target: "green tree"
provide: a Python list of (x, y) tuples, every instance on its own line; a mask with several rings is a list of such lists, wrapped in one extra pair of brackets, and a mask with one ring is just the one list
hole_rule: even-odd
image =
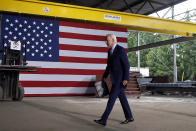
[[(163, 46), (161, 47), (148, 49), (140, 51), (141, 68), (142, 67), (149, 67), (150, 71), (150, 76), (169, 76), (171, 81), (173, 78), (173, 49), (171, 45), (166, 45), (168, 46)], [(181, 80), (183, 72), (184, 72), (184, 78), (185, 80), (189, 79), (191, 80), (196, 79), (196, 41), (188, 41), (190, 42), (178, 43), (177, 46), (177, 58), (178, 80)], [(172, 37), (172, 35), (162, 34), (144, 32), (140, 32), (140, 45), (143, 45), (160, 41), (162, 41), (173, 38)], [(128, 46), (129, 48), (138, 46), (137, 45), (137, 32), (135, 31), (130, 31), (128, 37)], [(137, 67), (137, 56), (136, 52), (130, 52), (128, 53), (129, 61), (131, 66)], [(189, 20), (188, 16), (190, 15), (187, 15), (187, 20)]]
[[(152, 49), (148, 49), (140, 51), (140, 57), (141, 63), (140, 61), (141, 67), (149, 67), (150, 71), (150, 76), (161, 76), (166, 75), (171, 76), (172, 71), (171, 64), (172, 66), (172, 50), (170, 46), (166, 46), (166, 47), (163, 48), (163, 47)], [(154, 43), (159, 41), (166, 40), (171, 38), (171, 36), (167, 35), (154, 33), (144, 32), (140, 32), (140, 45), (145, 45), (150, 43)], [(129, 48), (138, 46), (137, 45), (137, 32), (129, 32), (128, 42), (129, 44)], [(130, 52), (129, 54), (129, 58), (131, 66), (137, 66), (137, 57), (136, 52)], [(167, 63), (164, 62), (168, 61)], [(169, 61), (170, 60), (171, 60), (171, 62)]]
[[(128, 48), (136, 47), (137, 45), (137, 32), (133, 31), (131, 31), (130, 33), (129, 31), (128, 40)], [(136, 67), (137, 65), (137, 57), (136, 52), (129, 52), (128, 54), (129, 62), (131, 67)]]
[[(183, 72), (184, 74), (184, 80), (196, 80), (196, 40), (192, 41), (191, 41), (180, 43), (178, 45), (177, 51), (178, 55), (177, 59), (178, 67), (178, 80), (181, 80), (182, 78)], [(185, 20), (189, 22), (191, 19), (190, 11), (187, 11), (185, 14)]]
[(169, 76), (171, 80), (172, 79), (173, 67), (172, 68), (173, 60), (173, 51), (171, 47), (169, 46), (162, 46), (164, 47), (160, 47), (151, 49), (151, 50), (147, 55), (147, 64), (150, 70), (150, 76)]
[(183, 71), (184, 73), (184, 80), (192, 80), (196, 78), (196, 41), (190, 41), (186, 42), (179, 44), (177, 50), (178, 56), (177, 60), (178, 66), (178, 79), (180, 80), (182, 79)]

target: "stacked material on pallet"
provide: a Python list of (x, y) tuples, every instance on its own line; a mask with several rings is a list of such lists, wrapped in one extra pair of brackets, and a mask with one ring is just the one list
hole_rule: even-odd
[[(141, 76), (140, 73), (136, 72), (130, 72), (130, 80), (127, 85), (127, 88), (125, 89), (125, 93), (129, 98), (129, 96), (133, 96), (139, 98), (141, 94), (141, 92), (137, 81), (137, 77)], [(106, 83), (109, 91), (111, 90), (112, 86), (111, 82), (110, 81), (110, 76), (108, 76), (106, 80)], [(102, 80), (102, 76), (96, 76), (96, 83), (100, 82)], [(95, 96), (99, 96), (99, 92), (97, 89), (96, 92)]]
[(130, 81), (129, 81), (126, 89), (125, 90), (125, 94), (128, 96), (133, 96), (139, 98), (140, 98), (141, 94), (141, 93), (138, 82), (137, 83), (137, 78), (142, 76), (141, 75), (139, 72), (130, 72)]

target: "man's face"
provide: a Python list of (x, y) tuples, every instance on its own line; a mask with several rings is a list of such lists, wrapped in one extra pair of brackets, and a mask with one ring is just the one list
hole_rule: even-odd
[(112, 47), (114, 44), (114, 40), (109, 36), (107, 36), (106, 39), (106, 43), (109, 48), (113, 48)]

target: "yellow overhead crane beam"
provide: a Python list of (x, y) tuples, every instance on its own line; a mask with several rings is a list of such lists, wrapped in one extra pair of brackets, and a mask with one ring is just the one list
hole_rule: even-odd
[(61, 18), (67, 18), (79, 20), (83, 20), (92, 22), (96, 22), (108, 24), (113, 24), (117, 26), (127, 27), (127, 28), (131, 30), (146, 31), (150, 32), (163, 33), (176, 35), (187, 36), (191, 37), (194, 34), (196, 34), (196, 23), (184, 22), (172, 20), (156, 18), (143, 15), (134, 14), (114, 11), (99, 9), (79, 6), (49, 2), (34, 0), (0, 0), (0, 11), (3, 12), (11, 12), (27, 14), (46, 16), (49, 16)]

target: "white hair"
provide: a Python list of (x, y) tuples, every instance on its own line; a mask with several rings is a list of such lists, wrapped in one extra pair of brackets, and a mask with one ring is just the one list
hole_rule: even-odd
[(112, 38), (113, 39), (115, 43), (117, 43), (117, 39), (115, 35), (113, 34), (108, 34), (105, 36)]

